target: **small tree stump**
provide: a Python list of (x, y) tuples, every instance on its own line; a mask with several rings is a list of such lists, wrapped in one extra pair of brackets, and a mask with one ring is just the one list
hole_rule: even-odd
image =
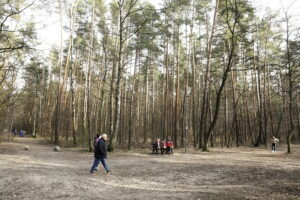
[(54, 151), (59, 152), (61, 149), (59, 146), (54, 146)]

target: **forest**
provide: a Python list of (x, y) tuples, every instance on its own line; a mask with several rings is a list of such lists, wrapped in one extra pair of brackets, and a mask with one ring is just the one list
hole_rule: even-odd
[[(2, 0), (0, 7), (0, 143), (14, 130), (25, 130), (27, 135), (44, 139), (55, 145), (63, 144), (70, 147), (79, 147), (93, 151), (93, 139), (96, 134), (108, 134), (109, 140), (108, 150), (122, 149), (149, 148), (154, 138), (172, 139), (176, 148), (192, 148), (207, 152), (212, 147), (257, 147), (267, 145), (273, 135), (287, 145), (287, 153), (293, 152), (292, 144), (300, 143), (300, 25), (291, 22), (297, 17), (291, 14), (290, 8), (294, 5), (282, 6), (282, 16), (277, 12), (270, 10), (260, 15), (250, 0), (162, 0), (159, 7), (151, 1), (133, 0), (49, 0), (45, 1), (33, 0)], [(38, 10), (48, 13), (49, 18), (58, 15), (59, 25), (55, 36), (58, 45), (53, 45), (49, 51), (39, 51), (36, 47), (40, 44), (37, 25), (29, 18)]]

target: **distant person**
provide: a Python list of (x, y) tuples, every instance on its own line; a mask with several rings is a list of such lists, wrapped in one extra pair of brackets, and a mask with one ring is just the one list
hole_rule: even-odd
[(160, 151), (161, 149), (160, 140), (158, 137), (155, 142), (154, 141), (152, 145), (153, 149), (153, 153), (152, 151), (153, 155), (155, 151), (157, 155), (159, 149)]
[(173, 154), (173, 149), (174, 145), (172, 141), (170, 140), (172, 139), (168, 139), (167, 144), (166, 142), (167, 148), (167, 153), (169, 154)]
[(24, 137), (24, 131), (21, 129), (19, 133), (20, 137)]
[(107, 151), (105, 143), (106, 142), (108, 138), (106, 134), (102, 134), (100, 139), (98, 141), (94, 150), (94, 156), (95, 158), (93, 164), (89, 173), (92, 175), (98, 166), (100, 162), (101, 162), (103, 166), (107, 173), (108, 174), (112, 173), (111, 172), (111, 171), (108, 167), (106, 163), (107, 155)]
[(16, 128), (14, 131), (14, 135), (16, 138), (16, 136), (18, 132)]
[(279, 138), (278, 140), (275, 136), (272, 136), (271, 140), (272, 146), (272, 152), (276, 152), (277, 144), (279, 142)]
[(166, 140), (162, 140), (161, 145), (161, 154), (166, 153), (167, 153), (167, 145), (165, 141)]

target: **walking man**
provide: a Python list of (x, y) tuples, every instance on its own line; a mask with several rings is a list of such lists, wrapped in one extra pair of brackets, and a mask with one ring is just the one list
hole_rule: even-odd
[(106, 142), (108, 138), (106, 134), (102, 134), (100, 139), (98, 141), (95, 147), (94, 154), (95, 159), (94, 160), (93, 164), (89, 173), (92, 175), (98, 166), (100, 162), (101, 162), (103, 166), (107, 173), (108, 175), (109, 173), (110, 175), (111, 171), (108, 167), (106, 163), (107, 153), (107, 151), (105, 143)]

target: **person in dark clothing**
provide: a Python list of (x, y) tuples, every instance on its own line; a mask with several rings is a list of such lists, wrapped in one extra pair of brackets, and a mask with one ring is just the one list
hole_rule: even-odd
[(101, 139), (99, 139), (96, 145), (94, 152), (94, 156), (95, 158), (93, 164), (89, 173), (91, 174), (95, 173), (94, 172), (98, 166), (100, 162), (101, 162), (105, 170), (106, 170), (107, 174), (111, 173), (111, 171), (107, 165), (106, 162), (107, 155), (107, 151), (105, 143), (107, 140), (107, 136), (106, 134), (102, 134)]
[(156, 139), (156, 141), (152, 143), (153, 151), (152, 153), (154, 154), (155, 151), (157, 155), (159, 149), (160, 150), (161, 150), (160, 141), (160, 139)]

